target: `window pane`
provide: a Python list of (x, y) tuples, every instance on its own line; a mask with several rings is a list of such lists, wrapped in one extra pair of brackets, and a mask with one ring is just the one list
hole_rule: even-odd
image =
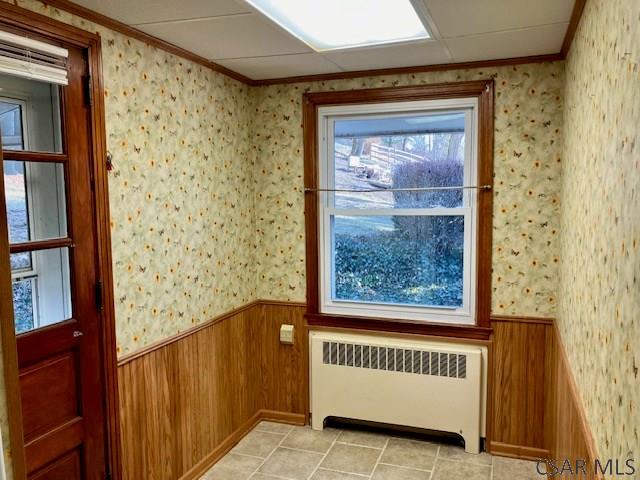
[(20, 333), (34, 329), (33, 306), (33, 279), (26, 279), (24, 280), (13, 281), (13, 286), (14, 313), (16, 333)]
[(10, 242), (14, 243), (63, 237), (67, 236), (64, 176), (64, 170), (63, 165), (54, 163), (34, 163), (5, 160), (4, 165), (4, 179)]
[(332, 218), (334, 268), (333, 300), (340, 300), (445, 307), (461, 307), (463, 303), (463, 266), (464, 216), (343, 216), (337, 215)]
[(0, 74), (0, 127), (2, 133), (3, 150), (22, 150), (46, 152), (62, 152), (59, 87), (48, 83), (4, 74)]
[(36, 251), (30, 253), (33, 263), (31, 270), (22, 272), (13, 272), (13, 295), (15, 328), (17, 333), (21, 333), (63, 321), (71, 317), (72, 311), (71, 303), (69, 271), (69, 257), (67, 248)]
[(23, 104), (9, 101), (0, 100), (0, 128), (2, 144), (2, 148), (6, 150), (24, 150), (24, 142), (22, 122), (23, 118)]
[[(356, 190), (369, 189), (444, 187), (464, 186), (465, 132), (465, 111), (460, 112), (417, 114), (376, 118), (363, 117), (356, 119), (336, 120), (334, 125), (334, 176), (336, 189)], [(462, 206), (462, 189), (423, 192), (406, 192), (336, 193), (334, 205), (338, 208), (392, 208), (457, 207)]]

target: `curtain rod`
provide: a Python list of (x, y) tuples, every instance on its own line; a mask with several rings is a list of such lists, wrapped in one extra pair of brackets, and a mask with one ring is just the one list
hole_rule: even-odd
[(456, 190), (472, 189), (485, 190), (492, 190), (492, 185), (471, 186), (454, 186), (432, 187), (399, 188), (390, 188), (386, 189), (382, 188), (374, 189), (337, 189), (313, 188), (305, 187), (304, 192), (331, 192), (354, 193), (366, 193), (389, 192), (410, 192), (433, 191)]

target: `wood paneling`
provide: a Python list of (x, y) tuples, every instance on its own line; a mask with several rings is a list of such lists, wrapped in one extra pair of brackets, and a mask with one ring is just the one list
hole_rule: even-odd
[[(564, 349), (556, 326), (552, 319), (529, 317), (492, 316), (494, 333), (491, 351), (491, 392), (489, 417), (490, 445), (491, 454), (528, 459), (548, 458), (560, 466), (567, 458), (575, 465), (576, 459), (585, 460), (590, 469), (590, 476), (585, 478), (593, 478), (593, 467), (597, 454)], [(570, 478), (583, 478), (578, 475)]]
[(491, 363), (490, 378), (491, 394), (489, 418), (490, 446), (491, 453), (521, 458), (538, 458), (548, 456), (548, 450), (545, 443), (545, 359), (547, 347), (547, 330), (551, 328), (548, 322), (538, 323), (527, 318), (523, 319), (500, 317), (493, 321), (493, 339), (491, 351)]
[(549, 348), (548, 361), (549, 381), (547, 385), (549, 396), (547, 407), (548, 416), (550, 420), (547, 440), (551, 457), (559, 467), (567, 458), (574, 466), (577, 460), (584, 460), (588, 466), (588, 475), (580, 474), (570, 478), (602, 478), (595, 475), (594, 468), (594, 463), (597, 457), (597, 450), (591, 433), (570, 366), (557, 326), (553, 326), (549, 333)]
[[(259, 419), (268, 418), (295, 423), (304, 423), (306, 418), (306, 353), (304, 305), (254, 304), (209, 323), (205, 328), (200, 328), (151, 350), (146, 355), (132, 357), (120, 366), (119, 373), (123, 464), (123, 478), (134, 480), (145, 478), (173, 480), (180, 478), (197, 478), (240, 439)], [(279, 328), (282, 323), (292, 323), (296, 329), (295, 345), (282, 345), (279, 341)]]
[[(124, 478), (185, 479), (197, 478), (217, 461), (259, 421), (265, 418), (302, 425), (308, 418), (308, 327), (305, 322), (306, 305), (281, 302), (257, 301), (149, 348), (144, 355), (135, 354), (123, 360), (119, 368)], [(488, 433), (489, 449), (493, 454), (528, 459), (551, 458), (594, 458), (587, 443), (583, 419), (566, 362), (562, 356), (552, 318), (493, 316), (493, 333), (490, 345)], [(295, 343), (290, 345), (279, 344), (279, 328), (284, 323), (295, 326)]]

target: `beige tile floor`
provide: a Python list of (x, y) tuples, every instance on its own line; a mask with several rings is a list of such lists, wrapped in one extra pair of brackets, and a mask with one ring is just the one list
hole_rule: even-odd
[(537, 480), (544, 478), (536, 473), (535, 463), (492, 456), (485, 453), (478, 455), (467, 454), (461, 447), (448, 444), (352, 429), (327, 428), (321, 432), (313, 430), (309, 427), (297, 427), (271, 422), (263, 421), (211, 469), (200, 480), (345, 480)]

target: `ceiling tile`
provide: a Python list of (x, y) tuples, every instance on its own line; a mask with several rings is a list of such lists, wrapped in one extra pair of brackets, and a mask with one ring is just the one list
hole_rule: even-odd
[(268, 56), (312, 52), (308, 46), (277, 26), (258, 13), (252, 14), (178, 22), (159, 23), (140, 26), (140, 30), (186, 49), (203, 57), (214, 60), (230, 58)]
[(455, 62), (486, 60), (548, 54), (559, 53), (568, 24), (564, 23), (534, 28), (515, 30), (503, 32), (452, 38), (444, 40)]
[(310, 75), (340, 72), (340, 68), (317, 53), (305, 54), (248, 58), (243, 58), (222, 60), (216, 62), (222, 65), (246, 76), (253, 79), (259, 79), (278, 78), (303, 75)]
[(575, 0), (423, 0), (442, 37), (451, 37), (544, 25), (569, 21)]
[(73, 0), (78, 4), (129, 25), (144, 23), (158, 22), (170, 20), (179, 20), (237, 14), (250, 12), (252, 10), (243, 2), (232, 0), (182, 0), (178, 2), (173, 0)]
[(451, 61), (444, 48), (435, 40), (399, 45), (391, 45), (351, 50), (342, 50), (324, 54), (326, 58), (348, 71), (415, 66), (446, 63)]

